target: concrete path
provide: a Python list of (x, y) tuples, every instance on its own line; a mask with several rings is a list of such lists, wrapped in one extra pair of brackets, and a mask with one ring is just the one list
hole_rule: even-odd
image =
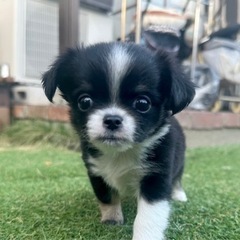
[(186, 130), (184, 131), (186, 136), (187, 144), (189, 148), (199, 147), (203, 147), (208, 146), (206, 147), (217, 146), (229, 145), (232, 144), (239, 145), (239, 149), (240, 147), (240, 129), (220, 129), (218, 130)]

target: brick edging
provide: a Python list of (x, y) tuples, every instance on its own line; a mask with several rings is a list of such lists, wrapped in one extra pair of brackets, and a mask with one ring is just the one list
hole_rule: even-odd
[[(188, 129), (194, 129), (198, 130), (205, 129), (211, 129), (232, 128), (240, 128), (240, 114), (236, 114), (227, 112), (223, 112), (215, 113), (203, 111), (196, 111), (186, 110), (176, 115), (176, 117), (179, 121), (183, 128)], [(65, 122), (69, 122), (69, 113), (68, 115), (69, 110), (68, 106), (57, 105), (41, 106), (17, 105), (13, 106), (13, 117), (17, 119), (39, 119), (51, 121)]]
[(194, 129), (198, 130), (203, 129), (211, 129), (232, 128), (240, 128), (240, 114), (238, 114), (227, 112), (220, 112), (216, 113), (204, 111), (194, 111), (186, 110), (176, 115), (176, 117), (179, 121), (184, 129)]
[(13, 111), (12, 113), (14, 118), (19, 119), (38, 119), (52, 121), (65, 122), (69, 122), (69, 116), (68, 111), (69, 113), (69, 108), (66, 106), (53, 105), (45, 106), (39, 106), (21, 105), (16, 105), (13, 107)]
[(0, 106), (0, 129), (1, 131), (4, 127), (9, 125), (10, 123), (10, 109), (8, 107)]

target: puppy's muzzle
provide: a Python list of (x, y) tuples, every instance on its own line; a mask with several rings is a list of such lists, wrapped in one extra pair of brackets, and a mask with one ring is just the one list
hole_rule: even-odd
[(106, 115), (103, 119), (103, 126), (107, 129), (113, 131), (120, 130), (118, 129), (122, 128), (122, 126), (123, 118), (121, 116), (115, 115)]

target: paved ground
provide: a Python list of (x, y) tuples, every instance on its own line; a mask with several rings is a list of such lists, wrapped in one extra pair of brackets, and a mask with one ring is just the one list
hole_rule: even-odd
[(205, 146), (220, 146), (232, 144), (239, 144), (239, 148), (240, 146), (240, 129), (220, 129), (218, 130), (185, 130), (185, 133), (187, 141), (187, 146), (190, 148)]

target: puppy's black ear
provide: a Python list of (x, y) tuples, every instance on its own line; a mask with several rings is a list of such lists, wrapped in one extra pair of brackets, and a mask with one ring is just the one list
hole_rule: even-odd
[(52, 100), (56, 91), (57, 87), (60, 87), (65, 82), (70, 71), (68, 69), (72, 60), (75, 56), (77, 50), (72, 49), (68, 49), (64, 54), (60, 55), (50, 67), (50, 69), (42, 75), (42, 82), (43, 88), (48, 99), (52, 102)]
[(42, 83), (44, 91), (48, 99), (52, 102), (52, 100), (56, 91), (57, 85), (57, 76), (58, 64), (59, 66), (58, 61), (56, 61), (47, 72), (44, 73), (42, 77)]
[(182, 66), (178, 62), (176, 58), (168, 53), (161, 51), (156, 53), (160, 69), (160, 92), (165, 98), (165, 106), (166, 110), (171, 111), (173, 115), (183, 110), (191, 102), (195, 95), (195, 86), (186, 75), (183, 71)]

